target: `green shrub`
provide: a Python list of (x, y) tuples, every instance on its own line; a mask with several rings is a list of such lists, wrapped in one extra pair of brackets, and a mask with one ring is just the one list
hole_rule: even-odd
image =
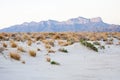
[(67, 49), (61, 48), (58, 50), (61, 52), (68, 53)]
[(84, 40), (80, 40), (81, 44), (97, 52), (98, 52), (98, 49), (92, 44)]
[(100, 45), (100, 43), (96, 41), (97, 42), (93, 42), (94, 45)]
[(105, 46), (100, 46), (100, 49), (105, 49)]
[(59, 65), (61, 64), (55, 61), (54, 61), (49, 62), (53, 65)]

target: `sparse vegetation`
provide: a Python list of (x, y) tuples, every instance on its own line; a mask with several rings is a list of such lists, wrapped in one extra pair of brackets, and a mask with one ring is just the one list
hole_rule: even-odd
[(100, 46), (100, 49), (105, 49), (105, 46)]
[(98, 52), (98, 49), (92, 44), (84, 40), (80, 40), (81, 44), (97, 52)]
[(45, 44), (45, 48), (47, 49), (51, 49), (51, 45), (47, 44)]
[(27, 42), (28, 46), (31, 46), (32, 42), (32, 40), (28, 40)]
[(24, 52), (26, 51), (22, 48), (24, 47), (18, 46), (17, 50), (22, 51), (20, 52)]
[(39, 48), (37, 48), (37, 51), (41, 51), (41, 49)]
[(5, 43), (3, 43), (3, 47), (5, 47), (6, 49), (7, 45), (6, 43)]
[(51, 58), (50, 57), (46, 57), (46, 61), (49, 62), (51, 61)]
[(49, 62), (53, 65), (59, 65), (61, 64), (55, 61), (54, 61)]
[(30, 50), (29, 53), (30, 56), (35, 57), (36, 57), (36, 51), (32, 50)]
[(55, 53), (55, 51), (50, 49), (46, 50), (49, 52), (47, 53)]
[(58, 50), (61, 52), (68, 53), (67, 49), (61, 48)]
[(100, 43), (96, 41), (92, 43), (95, 45), (100, 45)]
[(23, 59), (22, 63), (25, 64), (25, 61)]
[(11, 46), (12, 48), (16, 48), (17, 46), (17, 44), (13, 41), (12, 43), (11, 41)]
[(10, 52), (10, 56), (11, 58), (16, 60), (20, 60), (20, 58), (21, 58), (19, 54), (14, 52)]

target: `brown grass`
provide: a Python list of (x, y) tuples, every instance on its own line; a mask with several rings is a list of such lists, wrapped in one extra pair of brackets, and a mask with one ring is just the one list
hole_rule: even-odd
[(20, 60), (20, 58), (21, 58), (19, 54), (14, 52), (10, 52), (10, 56), (11, 58), (16, 60)]
[(23, 59), (22, 63), (25, 64), (26, 63)]
[(55, 51), (50, 49), (46, 50), (49, 52), (47, 53), (55, 53)]
[(51, 58), (50, 57), (46, 57), (46, 61), (49, 62), (51, 61)]
[(17, 45), (13, 40), (11, 43), (11, 47), (14, 48), (18, 47), (17, 46)]
[(28, 40), (27, 42), (28, 46), (31, 46), (32, 44), (32, 40)]
[(30, 50), (29, 53), (30, 56), (35, 57), (36, 57), (36, 51), (32, 50)]
[(7, 45), (6, 43), (5, 43), (3, 43), (3, 47), (5, 47), (6, 49)]
[(60, 40), (59, 39), (58, 44), (61, 46), (68, 46), (68, 42), (67, 42)]
[(22, 48), (24, 47), (18, 46), (17, 50), (22, 51), (20, 52), (24, 52), (26, 51)]
[(41, 51), (41, 49), (39, 48), (37, 48), (37, 51)]
[(51, 45), (47, 44), (45, 44), (45, 48), (47, 49), (51, 49)]

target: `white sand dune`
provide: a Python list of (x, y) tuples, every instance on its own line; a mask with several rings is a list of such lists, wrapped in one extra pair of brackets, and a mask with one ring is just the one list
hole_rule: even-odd
[[(60, 65), (51, 65), (48, 61), (47, 63), (45, 59), (47, 51), (44, 47), (44, 44), (40, 43), (42, 44), (36, 45), (38, 44), (34, 44), (30, 47), (25, 46), (23, 47), (27, 49), (25, 50), (34, 49), (37, 47), (38, 47), (42, 50), (37, 52), (37, 56), (35, 57), (31, 57), (27, 54), (29, 53), (21, 53), (22, 60), (25, 60), (26, 63), (24, 64), (21, 63), (21, 61), (17, 61), (9, 58), (7, 52), (12, 49), (10, 47), (8, 50), (3, 52), (6, 53), (7, 60), (1, 54), (0, 57), (0, 80), (120, 80), (120, 46), (113, 45), (109, 45), (109, 48), (107, 44), (105, 47), (107, 48), (104, 50), (99, 50), (99, 52), (95, 52), (85, 47), (79, 43), (75, 43), (72, 45), (64, 47), (64, 48), (68, 50), (68, 53), (64, 53), (57, 51), (61, 46), (56, 45), (53, 49), (53, 50), (57, 50), (55, 54), (51, 53), (50, 54), (51, 59), (60, 63)], [(19, 45), (23, 45), (24, 44), (19, 42)], [(13, 48), (12, 51), (14, 50)]]

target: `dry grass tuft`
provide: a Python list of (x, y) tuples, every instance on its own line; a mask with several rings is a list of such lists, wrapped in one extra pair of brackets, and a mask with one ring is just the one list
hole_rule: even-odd
[(50, 57), (46, 57), (46, 61), (49, 62), (51, 61), (51, 58)]
[(45, 48), (47, 49), (51, 49), (51, 45), (47, 44), (45, 44)]
[(30, 56), (35, 57), (36, 57), (36, 51), (32, 50), (30, 50), (29, 53)]
[(5, 47), (6, 49), (7, 45), (6, 43), (5, 43), (3, 43), (3, 47)]
[(20, 58), (21, 58), (19, 54), (14, 52), (10, 52), (10, 56), (11, 58), (16, 60), (20, 60)]
[(22, 63), (25, 64), (26, 63), (23, 59)]
[(17, 46), (17, 45), (13, 40), (11, 43), (11, 47), (14, 48), (18, 47)]
[(20, 52), (24, 52), (26, 51), (22, 48), (24, 47), (18, 46), (17, 50), (22, 51)]
[(50, 49), (46, 50), (49, 52), (47, 53), (55, 53), (55, 51)]
[(31, 46), (32, 44), (32, 40), (28, 40), (27, 42), (28, 46)]
[(41, 49), (39, 48), (37, 48), (37, 51), (41, 51)]
[(69, 45), (68, 42), (67, 42), (60, 40), (59, 39), (58, 44), (61, 46), (68, 46)]

